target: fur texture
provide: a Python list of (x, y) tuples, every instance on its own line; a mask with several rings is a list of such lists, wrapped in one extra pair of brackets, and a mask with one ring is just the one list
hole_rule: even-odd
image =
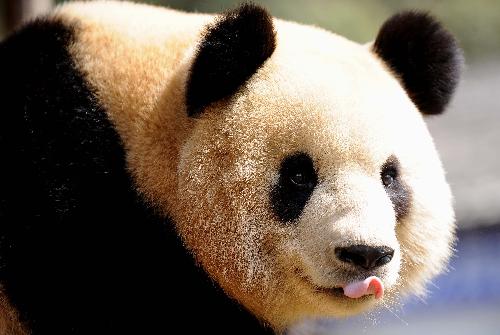
[(29, 333), (22, 323), (19, 320), (18, 314), (15, 308), (12, 307), (8, 301), (7, 297), (2, 292), (0, 295), (0, 335), (28, 335)]
[(426, 114), (438, 114), (443, 112), (451, 97), (458, 83), (463, 60), (461, 52), (454, 37), (437, 21), (429, 14), (418, 12), (403, 12), (395, 15), (386, 21), (380, 30), (373, 46), (374, 52), (381, 57), (401, 80), (410, 97), (420, 110)]
[(263, 8), (250, 4), (245, 4), (240, 7), (221, 16), (216, 23), (209, 27), (198, 48), (190, 73), (186, 90), (186, 101), (189, 117), (199, 114), (204, 107), (213, 102), (234, 94), (237, 90), (271, 55), (275, 48), (275, 34), (272, 22), (272, 18)]
[[(107, 334), (140, 333), (169, 333), (176, 326), (189, 333), (213, 333), (232, 334), (241, 332), (251, 334), (271, 332), (226, 295), (195, 263), (167, 218), (161, 217), (138, 197), (127, 170), (122, 142), (85, 80), (77, 69), (69, 52), (76, 40), (73, 25), (51, 19), (33, 22), (0, 44), (1, 88), (5, 108), (0, 116), (0, 149), (7, 164), (1, 164), (0, 213), (1, 255), (0, 280), (13, 308), (8, 307), (7, 298), (0, 299), (0, 335), (24, 334), (24, 325), (34, 335), (93, 334), (96, 329)], [(186, 315), (194, 315), (196, 322), (184, 322)], [(20, 311), (20, 323), (15, 310)]]
[[(257, 322), (255, 317), (278, 333), (304, 317), (352, 315), (378, 304), (373, 298), (349, 299), (331, 289), (376, 274), (386, 285), (386, 302), (405, 293), (424, 293), (425, 283), (442, 270), (450, 255), (454, 232), (454, 219), (450, 193), (438, 155), (422, 118), (423, 104), (409, 93), (409, 86), (389, 69), (387, 60), (369, 48), (318, 28), (268, 18), (258, 7), (248, 6), (222, 17), (184, 13), (156, 7), (111, 1), (74, 2), (62, 6), (46, 20), (71, 30), (71, 41), (63, 49), (72, 66), (56, 72), (61, 61), (47, 59), (47, 74), (76, 73), (77, 84), (56, 75), (50, 85), (37, 83), (32, 87), (57, 87), (59, 91), (42, 93), (56, 102), (64, 101), (74, 85), (88, 97), (85, 105), (59, 106), (38, 114), (42, 101), (26, 115), (53, 115), (57, 129), (43, 143), (55, 143), (65, 149), (51, 155), (45, 168), (77, 184), (69, 190), (92, 190), (74, 198), (78, 211), (69, 216), (75, 223), (36, 226), (38, 235), (28, 235), (43, 252), (45, 244), (34, 237), (81, 236), (82, 240), (63, 240), (49, 249), (56, 262), (43, 273), (62, 274), (57, 262), (71, 256), (72, 269), (98, 287), (98, 291), (82, 291), (74, 301), (100, 301), (101, 294), (119, 305), (115, 315), (105, 314), (107, 304), (96, 303), (96, 314), (119, 330), (128, 326), (118, 320), (134, 320), (155, 330), (162, 329), (163, 307), (175, 298), (172, 319), (195, 310), (196, 320), (185, 327), (204, 326), (219, 333), (270, 331)], [(226, 60), (249, 59), (241, 72), (230, 79), (228, 90), (213, 92), (210, 83), (192, 77), (207, 75), (206, 68), (195, 64), (206, 57), (206, 66), (215, 69), (229, 69), (221, 57), (214, 57), (206, 43), (222, 32), (232, 37)], [(393, 259), (383, 266), (363, 271), (337, 259), (334, 250), (354, 245), (393, 248)], [(309, 175), (307, 196), (286, 199), (284, 191), (280, 196), (293, 211), (281, 216), (273, 194), (286, 181), (303, 181), (295, 172), (287, 176), (289, 158), (299, 153), (311, 159), (300, 172)], [(17, 117), (1, 130), (13, 138), (1, 149), (23, 152), (40, 141), (29, 134), (53, 123), (37, 121), (25, 133), (24, 105), (17, 106)], [(14, 182), (2, 198), (8, 209), (16, 194), (33, 194), (26, 208), (54, 208), (37, 200), (39, 196), (28, 190), (48, 178), (29, 170), (17, 189)], [(18, 298), (11, 301), (21, 312), (27, 310), (45, 320), (44, 306), (27, 307), (43, 282), (31, 281), (32, 291), (18, 289)], [(241, 46), (259, 41), (264, 43), (260, 57), (242, 55)], [(92, 121), (103, 132), (91, 151), (82, 150), (90, 138)], [(87, 325), (84, 312), (65, 317), (60, 325)], [(384, 185), (385, 167), (397, 168), (393, 192)], [(435, 81), (450, 79), (453, 66), (436, 70)], [(65, 301), (70, 299), (56, 286), (38, 301), (48, 301), (55, 291)], [(99, 264), (91, 273), (77, 265), (88, 264), (87, 254)], [(123, 277), (137, 280), (143, 290), (131, 291)], [(121, 293), (128, 292), (139, 307), (130, 310)], [(167, 234), (159, 228), (166, 217), (173, 219)], [(9, 59), (21, 71), (15, 57), (22, 49), (11, 49)], [(249, 40), (247, 32), (255, 32), (258, 25), (264, 34)], [(43, 270), (32, 260), (26, 271)], [(11, 166), (5, 175), (17, 171), (24, 161)], [(275, 49), (266, 43), (275, 31)], [(23, 228), (10, 223), (24, 240)], [(20, 91), (10, 90), (15, 98), (23, 101)], [(119, 244), (123, 259), (116, 254), (114, 245)], [(53, 186), (44, 192), (65, 192)], [(14, 208), (33, 214), (19, 203)], [(76, 164), (63, 165), (67, 156)], [(13, 81), (21, 83), (30, 79), (21, 77)], [(87, 130), (70, 132), (71, 126)], [(105, 216), (97, 216), (97, 207)]]

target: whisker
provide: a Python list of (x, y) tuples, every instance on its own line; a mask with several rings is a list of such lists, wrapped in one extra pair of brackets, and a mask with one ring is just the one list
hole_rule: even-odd
[(396, 313), (384, 302), (382, 302), (383, 306), (393, 315), (404, 324), (404, 325), (409, 326), (409, 323), (403, 319)]
[(430, 285), (437, 289), (438, 290), (441, 288), (432, 281), (429, 281), (429, 285)]

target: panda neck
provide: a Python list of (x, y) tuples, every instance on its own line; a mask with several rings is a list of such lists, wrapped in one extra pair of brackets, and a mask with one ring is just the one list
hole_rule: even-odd
[(169, 253), (167, 266), (172, 272), (167, 285), (172, 289), (172, 305), (174, 310), (172, 320), (182, 320), (187, 315), (192, 315), (195, 321), (189, 324), (189, 328), (207, 333), (230, 334), (270, 334), (274, 333), (237, 302), (226, 295), (223, 291), (195, 262), (192, 256), (185, 248), (170, 222), (167, 222), (166, 241)]

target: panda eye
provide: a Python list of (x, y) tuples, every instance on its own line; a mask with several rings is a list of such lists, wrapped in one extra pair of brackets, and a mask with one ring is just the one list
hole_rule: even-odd
[(387, 194), (393, 205), (396, 217), (397, 221), (398, 220), (407, 214), (411, 205), (412, 196), (411, 195), (411, 190), (407, 184), (406, 185), (402, 179), (403, 173), (399, 161), (395, 155), (391, 155), (386, 161), (381, 168), (380, 178)]
[(296, 172), (296, 173), (292, 175), (289, 177), (292, 184), (302, 187), (307, 186), (307, 181), (305, 175), (301, 172)]
[(299, 152), (286, 157), (282, 162), (279, 172), (279, 178), (277, 183), (273, 188), (271, 192), (271, 203), (274, 211), (278, 218), (283, 222), (290, 222), (296, 220), (300, 215), (313, 192), (318, 182), (318, 177), (314, 167), (313, 159), (308, 154)]
[(312, 162), (308, 156), (295, 155), (289, 157), (283, 162), (282, 171), (282, 178), (288, 181), (290, 187), (301, 189), (313, 188), (316, 184), (317, 180), (316, 174)]
[(384, 186), (387, 187), (391, 186), (395, 181), (397, 177), (398, 173), (396, 167), (391, 165), (389, 165), (384, 167), (381, 173), (381, 179)]

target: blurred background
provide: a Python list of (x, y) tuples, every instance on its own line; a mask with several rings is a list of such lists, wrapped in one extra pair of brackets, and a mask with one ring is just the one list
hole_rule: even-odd
[[(396, 306), (389, 306), (368, 314), (344, 320), (318, 320), (305, 322), (290, 330), (288, 334), (423, 334), (500, 334), (500, 92), (500, 1), (496, 0), (418, 0), (287, 0), (271, 0), (267, 1), (254, 1), (268, 8), (274, 16), (322, 27), (362, 43), (372, 40), (385, 19), (397, 11), (404, 9), (420, 9), (427, 10), (440, 19), (457, 37), (465, 52), (466, 66), (461, 85), (446, 114), (440, 117), (430, 117), (427, 121), (442, 157), (455, 197), (455, 205), (459, 230), (455, 256), (452, 260), (449, 272), (438, 277), (429, 287), (429, 296), (424, 300), (409, 299)], [(0, 38), (5, 35), (23, 19), (48, 10), (61, 1), (45, 0), (0, 0)], [(166, 0), (145, 2), (185, 10), (203, 12), (218, 12), (235, 6), (241, 1), (229, 0)]]

